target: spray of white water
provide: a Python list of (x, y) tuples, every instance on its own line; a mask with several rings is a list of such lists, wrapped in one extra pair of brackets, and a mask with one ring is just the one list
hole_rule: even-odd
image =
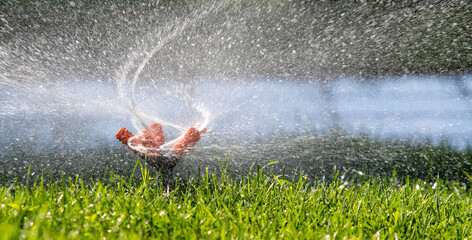
[[(131, 120), (136, 130), (149, 129), (149, 123), (157, 122), (164, 126), (166, 126), (178, 131), (180, 136), (167, 142), (160, 147), (164, 150), (171, 149), (173, 145), (177, 142), (180, 137), (184, 135), (189, 126), (181, 126), (165, 120), (161, 117), (157, 115), (146, 114), (146, 111), (139, 108), (136, 99), (136, 87), (140, 79), (140, 75), (151, 60), (159, 51), (164, 46), (179, 36), (188, 28), (196, 24), (204, 18), (210, 13), (220, 10), (224, 6), (225, 0), (199, 9), (189, 16), (175, 20), (166, 24), (165, 27), (159, 29), (155, 32), (150, 33), (143, 39), (150, 40), (145, 47), (140, 51), (131, 53), (129, 59), (123, 66), (119, 72), (116, 81), (118, 88), (119, 94), (125, 104), (133, 115)], [(187, 93), (183, 97), (186, 105), (191, 107), (195, 112), (199, 114), (201, 121), (195, 124), (199, 131), (205, 129), (211, 121), (211, 114), (203, 104), (196, 101), (191, 95)], [(135, 149), (139, 151), (144, 149)]]

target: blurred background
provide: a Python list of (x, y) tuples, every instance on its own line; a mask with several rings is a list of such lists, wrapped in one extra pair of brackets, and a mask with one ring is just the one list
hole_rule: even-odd
[[(279, 161), (279, 168), (291, 173), (303, 171), (320, 176), (332, 174), (332, 168), (361, 171), (372, 170), (373, 174), (392, 173), (394, 168), (406, 164), (414, 172), (435, 175), (426, 147), (437, 153), (441, 146), (450, 153), (440, 169), (470, 169), (470, 137), (472, 133), (472, 29), (472, 4), (468, 1), (359, 1), (355, 2), (309, 1), (124, 1), (8, 1), (0, 2), (0, 175), (6, 180), (25, 177), (29, 166), (35, 174), (82, 174), (88, 177), (102, 176), (106, 170), (129, 174), (138, 158), (113, 138), (116, 132), (122, 125), (136, 131), (136, 118), (127, 107), (133, 92), (140, 111), (187, 128), (203, 120), (201, 109), (195, 109), (195, 102), (210, 114), (209, 132), (179, 166), (178, 175), (195, 173), (206, 167), (218, 166), (218, 160), (228, 154), (231, 167), (235, 171), (243, 171), (252, 165)], [(165, 129), (171, 139), (179, 134)], [(414, 161), (424, 161), (425, 165), (415, 165)]]

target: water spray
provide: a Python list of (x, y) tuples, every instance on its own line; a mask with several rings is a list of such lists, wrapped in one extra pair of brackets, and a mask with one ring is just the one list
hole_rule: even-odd
[[(163, 186), (168, 189), (173, 187), (172, 172), (177, 163), (197, 144), (203, 134), (207, 131), (206, 127), (210, 120), (210, 113), (202, 106), (194, 101), (194, 99), (190, 99), (191, 105), (204, 119), (201, 123), (188, 129), (164, 120), (157, 116), (147, 115), (139, 110), (136, 100), (136, 86), (140, 78), (139, 77), (145, 67), (154, 56), (162, 47), (181, 34), (184, 30), (198, 22), (209, 13), (213, 11), (217, 11), (224, 6), (225, 0), (211, 5), (206, 9), (201, 9), (201, 11), (196, 11), (193, 16), (172, 22), (156, 33), (152, 32), (145, 38), (151, 40), (151, 45), (155, 38), (159, 40), (150, 47), (145, 45), (142, 54), (133, 53), (124, 65), (118, 75), (117, 82), (119, 93), (122, 99), (135, 118), (131, 119), (138, 121), (144, 129), (134, 135), (124, 127), (119, 130), (115, 137), (137, 154), (160, 173)], [(166, 143), (163, 131), (163, 125), (179, 131), (181, 136)], [(126, 97), (125, 89), (130, 90), (130, 95)], [(155, 122), (148, 126), (146, 120), (150, 120)], [(130, 77), (130, 83), (128, 87), (124, 85)], [(141, 129), (138, 124), (134, 124), (135, 129)]]

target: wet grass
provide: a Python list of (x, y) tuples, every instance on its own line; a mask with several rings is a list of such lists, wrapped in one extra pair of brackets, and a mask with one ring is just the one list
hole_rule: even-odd
[(26, 183), (3, 184), (0, 188), (0, 239), (26, 238), (31, 239), (105, 239), (181, 238), (185, 239), (208, 238), (269, 238), (352, 239), (383, 238), (396, 239), (462, 239), (472, 237), (472, 194), (460, 184), (453, 182), (445, 182), (439, 179), (432, 183), (408, 179), (402, 184), (394, 178), (371, 178), (353, 182), (342, 181), (335, 172), (329, 184), (323, 181), (311, 181), (303, 174), (291, 182), (282, 175), (275, 175), (271, 170), (278, 164), (270, 164), (263, 167), (256, 167), (238, 178), (230, 178), (227, 174), (227, 162), (223, 160), (221, 170), (217, 175), (207, 171), (199, 177), (185, 180), (179, 179), (175, 185), (175, 191), (167, 191), (159, 186), (155, 178), (142, 166), (137, 165), (136, 175), (141, 169), (141, 180), (137, 181), (131, 176), (124, 178), (111, 173), (105, 178), (87, 183), (79, 176), (49, 183), (41, 177), (29, 178)]

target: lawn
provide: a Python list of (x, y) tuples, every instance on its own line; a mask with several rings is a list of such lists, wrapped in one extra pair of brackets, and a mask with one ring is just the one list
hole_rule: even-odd
[(47, 180), (39, 176), (29, 178), (26, 182), (6, 183), (0, 184), (0, 239), (26, 239), (105, 239), (182, 238), (187, 239), (214, 238), (260, 238), (361, 239), (375, 238), (404, 239), (463, 239), (472, 237), (472, 195), (463, 183), (438, 180), (427, 183), (421, 180), (407, 179), (400, 181), (394, 176), (389, 178), (369, 178), (345, 181), (335, 172), (329, 182), (305, 177), (303, 173), (294, 179), (288, 180), (285, 176), (272, 173), (271, 168), (278, 164), (271, 163), (263, 167), (254, 166), (250, 171), (237, 177), (229, 177), (223, 163), (219, 173), (205, 172), (198, 177), (177, 179), (174, 191), (169, 191), (159, 186), (155, 173), (147, 170), (138, 160), (133, 174), (142, 176), (138, 179), (132, 176), (124, 177), (111, 173), (99, 179), (85, 180), (78, 176), (74, 178), (64, 177), (58, 180)]

